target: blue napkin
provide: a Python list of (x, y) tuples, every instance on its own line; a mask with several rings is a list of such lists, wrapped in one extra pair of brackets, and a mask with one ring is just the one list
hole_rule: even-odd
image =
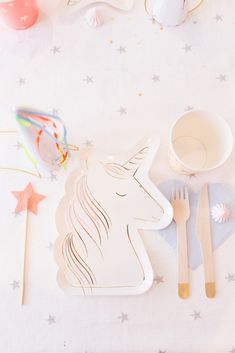
[[(221, 224), (217, 223), (211, 218), (212, 245), (214, 250), (218, 248), (222, 243), (232, 235), (235, 230), (235, 218), (233, 214), (235, 206), (235, 191), (228, 185), (217, 183), (209, 183), (209, 198), (210, 210), (216, 203), (224, 203), (231, 209), (231, 216), (228, 222)], [(195, 193), (188, 187), (189, 194), (191, 215), (187, 223), (189, 265), (191, 269), (196, 269), (202, 262), (200, 247), (196, 235), (195, 226), (198, 201), (200, 192)], [(173, 221), (168, 227), (160, 231), (160, 234), (165, 241), (174, 249), (176, 249), (177, 243), (175, 222)], [(158, 187), (168, 200), (170, 201), (172, 190), (177, 187), (183, 186), (186, 184), (181, 181), (175, 180), (169, 180), (160, 184)]]

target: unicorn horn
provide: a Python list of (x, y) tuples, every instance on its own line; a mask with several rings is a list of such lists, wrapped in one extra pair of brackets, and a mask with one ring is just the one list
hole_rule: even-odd
[(126, 170), (132, 174), (135, 174), (136, 170), (137, 171), (141, 164), (148, 152), (149, 148), (150, 147), (146, 146), (144, 147), (143, 147), (133, 156), (126, 162), (123, 165), (123, 166)]

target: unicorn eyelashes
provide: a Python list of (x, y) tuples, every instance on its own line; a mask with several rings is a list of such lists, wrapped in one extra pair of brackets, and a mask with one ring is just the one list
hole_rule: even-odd
[(128, 195), (124, 193), (123, 194), (116, 192), (116, 196), (117, 195), (121, 197), (124, 197)]
[(86, 170), (77, 170), (69, 177), (66, 186), (66, 193), (57, 210), (57, 226), (59, 234), (55, 247), (55, 258), (59, 268), (57, 277), (60, 287), (74, 294), (94, 295), (103, 294), (133, 294), (147, 290), (152, 285), (153, 277), (151, 265), (139, 234), (138, 229), (158, 229), (168, 225), (172, 217), (172, 210), (170, 205), (149, 179), (148, 172), (156, 152), (157, 145), (156, 141), (152, 140), (141, 144), (131, 155), (122, 162), (117, 157), (111, 163), (108, 157), (95, 154), (89, 157)]

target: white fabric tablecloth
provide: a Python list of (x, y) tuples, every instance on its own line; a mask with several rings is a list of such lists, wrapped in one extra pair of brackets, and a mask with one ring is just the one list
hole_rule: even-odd
[[(187, 110), (203, 108), (217, 113), (226, 118), (235, 134), (234, 86), (235, 82), (235, 2), (231, 0), (205, 0), (201, 7), (189, 16), (185, 24), (177, 28), (162, 28), (146, 15), (142, 1), (137, 1), (133, 10), (126, 14), (102, 5), (106, 24), (96, 30), (87, 26), (82, 16), (83, 12), (76, 14), (60, 12), (56, 0), (38, 0), (42, 12), (38, 23), (28, 31), (15, 32), (0, 26), (0, 129), (17, 129), (11, 110), (16, 105), (31, 106), (47, 111), (57, 112), (66, 122), (70, 142), (80, 146), (89, 145), (111, 152), (123, 151), (144, 136), (156, 132), (161, 138), (162, 144), (152, 171), (156, 183), (172, 178), (180, 178), (189, 183), (195, 191), (199, 190), (204, 181), (219, 181), (235, 186), (234, 153), (225, 166), (213, 172), (192, 178), (178, 176), (170, 170), (167, 160), (167, 150), (169, 129), (175, 119)], [(206, 299), (203, 289), (203, 267), (191, 272), (192, 292), (190, 299), (183, 301), (178, 298), (176, 292), (177, 270), (175, 254), (159, 236), (155, 235), (155, 246), (148, 249), (148, 233), (144, 239), (155, 271), (155, 282), (153, 288), (144, 295), (133, 297), (99, 297), (95, 298), (67, 297), (58, 287), (56, 281), (56, 266), (53, 259), (52, 246), (57, 236), (54, 220), (56, 206), (62, 195), (66, 172), (38, 181), (19, 173), (1, 172), (0, 177), (0, 240), (0, 351), (6, 353), (99, 353), (135, 353), (235, 353), (235, 263), (234, 259), (235, 237), (231, 236), (215, 253), (217, 285), (217, 297), (213, 300)], [(11, 194), (11, 190), (22, 190), (30, 179), (37, 192), (47, 195), (47, 199), (40, 205), (39, 215), (30, 217), (29, 229), (30, 237), (28, 266), (29, 270), (29, 284), (27, 288), (27, 305), (20, 307), (20, 279), (22, 259), (22, 243), (24, 228), (24, 215), (15, 217), (14, 213), (15, 201)], [(6, 140), (2, 133), (0, 142), (2, 163), (18, 166), (23, 152), (19, 147), (17, 134), (13, 134)]]

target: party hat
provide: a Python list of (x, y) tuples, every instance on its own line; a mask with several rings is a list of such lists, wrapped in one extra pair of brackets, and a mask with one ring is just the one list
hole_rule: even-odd
[(18, 123), (23, 147), (25, 152), (35, 166), (37, 166), (42, 169), (53, 170), (65, 165), (70, 155), (67, 142), (67, 132), (64, 124), (61, 119), (57, 116), (43, 112), (35, 111), (28, 109), (16, 108), (16, 120)]

